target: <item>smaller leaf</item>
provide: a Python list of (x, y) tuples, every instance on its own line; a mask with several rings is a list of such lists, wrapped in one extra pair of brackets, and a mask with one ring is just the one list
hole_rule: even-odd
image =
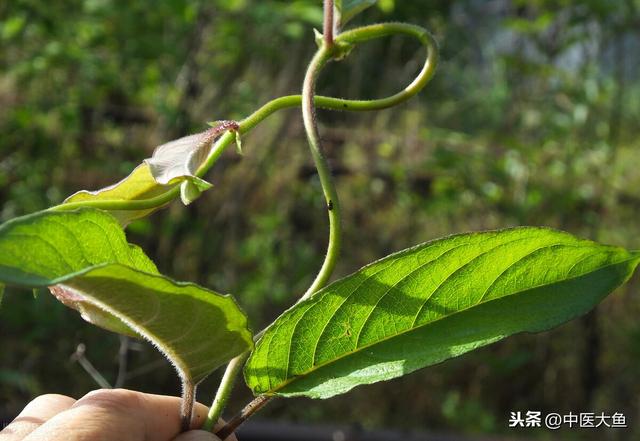
[(334, 21), (338, 30), (343, 28), (345, 24), (358, 14), (377, 3), (377, 0), (335, 0), (335, 6), (336, 12)]
[[(195, 186), (186, 183), (181, 190), (181, 197), (185, 204), (192, 202), (206, 189), (211, 188), (210, 184), (205, 184), (194, 174), (207, 158), (214, 141), (225, 131), (236, 131), (236, 141), (239, 142), (239, 123), (235, 121), (218, 121), (210, 123), (213, 127), (201, 133), (181, 138), (162, 145), (155, 150), (151, 158), (145, 160), (142, 164), (135, 168), (131, 174), (119, 182), (115, 184), (96, 191), (83, 190), (71, 195), (61, 205), (91, 201), (125, 202), (149, 199), (163, 195), (171, 191), (178, 185), (189, 179), (195, 181)], [(110, 214), (117, 218), (124, 227), (134, 220), (145, 217), (163, 207), (137, 210), (109, 210)]]
[(186, 177), (194, 177), (197, 169), (207, 157), (214, 138), (207, 134), (214, 129), (210, 129), (204, 132), (184, 137), (162, 145), (156, 148), (151, 158), (144, 161), (149, 165), (152, 176), (159, 183), (165, 185), (182, 182)]
[[(80, 191), (72, 195), (65, 200), (63, 204), (90, 201), (130, 201), (147, 199), (159, 196), (171, 190), (176, 185), (160, 185), (154, 178), (148, 165), (143, 163), (134, 169), (131, 174), (119, 182), (115, 184), (96, 191)], [(137, 219), (145, 217), (161, 207), (141, 210), (113, 210), (109, 212), (119, 220), (120, 224), (124, 226)]]

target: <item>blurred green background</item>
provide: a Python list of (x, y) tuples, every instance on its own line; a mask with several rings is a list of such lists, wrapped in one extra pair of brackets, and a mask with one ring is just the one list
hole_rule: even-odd
[[(344, 275), (390, 252), (450, 233), (522, 225), (548, 225), (603, 242), (640, 249), (640, 140), (640, 0), (547, 1), (543, 0), (382, 0), (356, 19), (354, 24), (388, 20), (410, 21), (430, 28), (441, 44), (442, 62), (434, 79), (420, 96), (394, 109), (364, 115), (319, 111), (322, 133), (341, 196), (346, 240), (336, 276)], [(312, 29), (322, 24), (320, 0), (165, 0), (158, 2), (122, 0), (13, 0), (0, 2), (0, 215), (2, 221), (51, 206), (79, 189), (97, 189), (121, 179), (161, 143), (205, 128), (208, 120), (242, 118), (271, 98), (300, 91), (305, 67), (315, 48)], [(260, 416), (287, 421), (353, 423), (369, 428), (415, 429), (470, 434), (502, 434), (540, 439), (640, 440), (640, 288), (637, 277), (585, 317), (541, 335), (522, 335), (394, 381), (361, 388), (326, 402), (306, 400), (275, 401)], [(207, 177), (216, 186), (187, 209), (177, 202), (147, 220), (130, 225), (129, 237), (148, 252), (163, 273), (237, 295), (258, 331), (301, 295), (320, 267), (326, 245), (326, 213), (297, 109), (275, 114), (244, 138), (244, 158), (229, 149)], [(86, 345), (86, 358), (113, 384), (119, 371), (119, 337), (93, 328), (42, 291), (36, 298), (24, 291), (8, 290), (0, 312), (0, 415), (13, 416), (32, 396), (50, 391), (79, 396), (98, 386), (71, 356), (80, 342)], [(395, 37), (360, 46), (345, 62), (330, 65), (319, 84), (320, 94), (356, 98), (387, 96), (402, 88), (420, 68), (423, 55), (415, 42)], [(508, 429), (509, 411), (624, 412), (629, 430), (549, 431)], [(127, 370), (119, 378), (126, 388), (177, 395), (180, 387), (170, 366), (148, 345), (130, 341)], [(200, 388), (199, 399), (207, 403), (214, 393), (218, 371)], [(238, 410), (250, 397), (241, 383), (229, 410)]]

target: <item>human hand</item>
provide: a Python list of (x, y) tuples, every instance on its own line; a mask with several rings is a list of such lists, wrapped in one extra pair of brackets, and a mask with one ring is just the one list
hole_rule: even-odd
[[(221, 441), (214, 434), (205, 431), (193, 430), (180, 434), (180, 398), (149, 394), (121, 389), (102, 389), (90, 393), (78, 400), (62, 395), (42, 395), (30, 402), (12, 423), (0, 432), (0, 441), (188, 441)], [(201, 427), (208, 410), (206, 406), (196, 403), (193, 414), (192, 427)], [(238, 441), (233, 434), (224, 441)]]

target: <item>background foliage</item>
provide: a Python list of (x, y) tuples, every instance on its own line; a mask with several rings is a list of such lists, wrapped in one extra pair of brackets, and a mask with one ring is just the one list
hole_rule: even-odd
[[(397, 109), (369, 114), (348, 114), (320, 111), (321, 129), (342, 198), (345, 221), (345, 249), (337, 271), (340, 276), (393, 251), (449, 233), (526, 224), (554, 226), (598, 241), (640, 249), (640, 173), (637, 166), (640, 111), (640, 2), (633, 0), (545, 1), (503, 0), (405, 1), (383, 0), (354, 21), (405, 20), (429, 27), (441, 43), (442, 66), (424, 93)], [(321, 25), (320, 0), (170, 0), (154, 3), (117, 0), (17, 0), (0, 3), (0, 215), (1, 221), (52, 206), (80, 188), (96, 189), (122, 178), (160, 143), (204, 128), (207, 120), (240, 118), (277, 95), (299, 92), (305, 66), (315, 47), (310, 29)], [(630, 422), (630, 431), (562, 432), (563, 439), (630, 439), (640, 434), (640, 392), (636, 367), (640, 361), (639, 282), (633, 281), (587, 316), (544, 335), (522, 335), (390, 383), (368, 386), (327, 402), (279, 400), (262, 415), (287, 420), (355, 422), (371, 427), (419, 428), (470, 433), (506, 433), (509, 410), (624, 412)], [(323, 201), (307, 148), (299, 113), (291, 111), (275, 115), (244, 139), (245, 158), (229, 149), (208, 177), (216, 186), (188, 209), (176, 202), (150, 219), (132, 224), (128, 235), (156, 261), (162, 273), (237, 295), (251, 318), (254, 330), (263, 327), (305, 290), (320, 264), (327, 240)], [(78, 396), (97, 386), (71, 357), (79, 343), (85, 344), (87, 357), (112, 384), (125, 357), (119, 356), (120, 338), (89, 326), (43, 291), (35, 300), (26, 292), (8, 290), (0, 315), (0, 413), (13, 414), (35, 393), (58, 392)], [(363, 45), (343, 63), (330, 66), (319, 85), (320, 94), (342, 97), (374, 97), (396, 92), (417, 71), (422, 60), (417, 46), (400, 38)], [(119, 382), (139, 390), (176, 394), (179, 389), (170, 366), (149, 346), (129, 341), (127, 370)], [(216, 383), (211, 379), (200, 389), (200, 399), (209, 401)], [(546, 432), (527, 431), (518, 435), (545, 438)], [(249, 396), (244, 390), (232, 407), (238, 408)]]

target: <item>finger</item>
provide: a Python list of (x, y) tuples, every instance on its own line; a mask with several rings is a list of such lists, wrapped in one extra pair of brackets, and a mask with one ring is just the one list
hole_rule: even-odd
[[(117, 389), (111, 390), (105, 389), (92, 392), (79, 400), (69, 409), (53, 418), (33, 432), (23, 441), (106, 441), (110, 440), (129, 441), (170, 441), (179, 434), (181, 425), (179, 413), (180, 399), (176, 397), (170, 397)], [(193, 427), (201, 427), (208, 409), (198, 402), (194, 409)]]
[(27, 437), (29, 434), (56, 415), (68, 409), (75, 403), (74, 399), (66, 396), (54, 394), (50, 394), (37, 397), (26, 406), (23, 410), (5, 429), (0, 432), (0, 441), (20, 441)]

